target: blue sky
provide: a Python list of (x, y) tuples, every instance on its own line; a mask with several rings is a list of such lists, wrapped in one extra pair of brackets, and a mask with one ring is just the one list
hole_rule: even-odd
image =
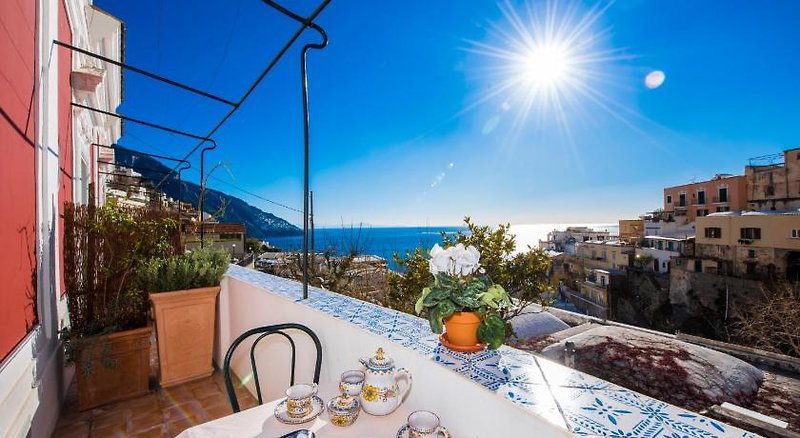
[[(535, 1), (398, 2), (334, 0), (317, 20), (331, 36), (329, 48), (309, 54), (309, 82), (311, 105), (311, 177), (317, 224), (428, 225), (458, 224), (466, 214), (483, 223), (611, 222), (659, 207), (663, 187), (711, 177), (716, 173), (741, 173), (748, 158), (782, 151), (800, 144), (800, 55), (800, 3), (790, 0), (755, 3), (748, 1), (662, 1), (622, 0), (610, 5), (591, 2), (560, 2), (554, 18), (568, 28), (587, 15), (597, 18), (582, 35), (592, 43), (583, 50), (600, 58), (581, 74), (578, 83), (595, 91), (600, 103), (561, 84), (560, 92), (573, 98), (561, 114), (537, 96), (527, 117), (524, 109), (525, 83), (490, 98), (486, 95), (505, 80), (502, 61), (476, 48), (509, 49), (502, 32), (513, 32), (507, 13), (514, 10), (533, 34), (539, 30), (529, 18), (545, 15), (547, 3)], [(256, 0), (205, 1), (97, 0), (97, 5), (126, 21), (126, 62), (236, 101), (297, 26)], [(299, 208), (302, 204), (302, 127), (299, 76), (299, 44), (295, 45), (228, 123), (214, 136), (221, 148), (208, 154), (208, 163), (226, 163), (214, 176), (267, 198)], [(126, 74), (122, 113), (204, 135), (227, 110), (225, 106), (179, 91), (134, 74)], [(196, 142), (128, 124), (121, 144), (145, 151), (184, 155)], [(298, 224), (302, 215), (275, 206), (213, 180), (209, 184)], [(654, 70), (665, 72), (662, 86), (649, 90), (643, 80)], [(285, 0), (285, 5), (302, 14), (310, 13), (316, 2)], [(309, 31), (300, 40), (315, 40)]]

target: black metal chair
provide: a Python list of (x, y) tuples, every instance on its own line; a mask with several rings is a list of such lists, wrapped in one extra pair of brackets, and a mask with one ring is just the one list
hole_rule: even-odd
[(259, 382), (258, 373), (255, 356), (255, 349), (259, 341), (270, 335), (275, 334), (281, 335), (289, 341), (292, 351), (291, 362), (290, 385), (294, 385), (296, 350), (294, 340), (283, 330), (294, 329), (299, 330), (306, 333), (314, 342), (316, 349), (316, 358), (313, 382), (318, 384), (320, 374), (322, 358), (322, 349), (320, 341), (317, 335), (310, 329), (304, 325), (293, 323), (286, 323), (281, 324), (259, 327), (251, 329), (241, 335), (233, 341), (226, 354), (223, 367), (223, 375), (229, 399), (234, 413), (239, 412), (240, 409), (232, 381), (231, 376), (230, 362), (237, 347), (245, 340), (254, 335), (261, 334), (253, 343), (250, 349), (250, 357), (251, 367), (259, 405), (263, 403), (262, 395)]

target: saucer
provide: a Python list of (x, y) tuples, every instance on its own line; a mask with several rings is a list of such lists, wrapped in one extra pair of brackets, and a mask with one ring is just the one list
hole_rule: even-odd
[(319, 416), (324, 410), (324, 402), (317, 396), (313, 396), (311, 399), (311, 404), (312, 408), (308, 414), (302, 417), (295, 418), (288, 415), (286, 408), (286, 400), (281, 401), (276, 407), (274, 413), (276, 419), (282, 423), (287, 424), (301, 424), (312, 420)]
[(482, 343), (479, 343), (473, 346), (459, 346), (451, 344), (448, 339), (445, 332), (441, 336), (440, 334), (439, 340), (443, 346), (453, 351), (465, 353), (469, 353), (480, 352), (486, 348), (486, 344)]
[(398, 431), (396, 435), (396, 438), (404, 438), (409, 437), (409, 428), (408, 424), (404, 424)]

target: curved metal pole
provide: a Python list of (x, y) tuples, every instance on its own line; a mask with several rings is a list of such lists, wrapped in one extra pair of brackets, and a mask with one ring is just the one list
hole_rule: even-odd
[(303, 46), (301, 53), (301, 79), (303, 106), (304, 136), (304, 150), (303, 165), (304, 173), (303, 177), (304, 195), (303, 218), (303, 299), (308, 299), (308, 282), (309, 276), (308, 272), (309, 256), (309, 121), (309, 111), (307, 75), (307, 52), (311, 49), (324, 49), (328, 43), (328, 37), (324, 29), (312, 21), (312, 19), (307, 19), (287, 9), (271, 0), (261, 0), (265, 3), (287, 16), (317, 31), (323, 39), (320, 43), (308, 43)]
[(201, 150), (200, 163), (201, 187), (200, 196), (198, 200), (198, 209), (200, 233), (200, 247), (204, 249), (204, 231), (203, 208), (206, 186), (206, 178), (204, 172), (204, 159), (206, 152), (217, 148), (217, 144), (212, 138), (207, 140), (212, 143), (212, 146), (205, 147)]
[(186, 166), (181, 168), (177, 169), (178, 179), (178, 208), (179, 218), (182, 211), (182, 171), (191, 168), (191, 164), (187, 161), (182, 164)]

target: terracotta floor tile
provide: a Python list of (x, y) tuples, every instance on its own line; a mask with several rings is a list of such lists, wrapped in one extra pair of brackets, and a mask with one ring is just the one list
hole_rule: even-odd
[(98, 428), (92, 428), (91, 435), (92, 438), (115, 438), (126, 437), (128, 436), (126, 428), (124, 424), (119, 424), (106, 427)]
[(90, 433), (90, 428), (88, 422), (80, 422), (67, 425), (61, 425), (54, 431), (52, 436), (55, 438), (84, 438), (89, 437)]
[(166, 426), (161, 425), (161, 427), (143, 432), (138, 433), (130, 435), (133, 438), (159, 438), (169, 436), (173, 436), (168, 434), (166, 430)]
[(148, 414), (142, 415), (132, 418), (129, 422), (129, 426), (128, 430), (132, 433), (137, 433), (149, 430), (157, 426), (161, 426), (165, 420), (164, 414), (160, 411), (155, 411)]
[[(112, 404), (82, 412), (77, 411), (77, 395), (72, 384), (53, 437), (80, 438), (91, 436), (93, 438), (104, 437), (173, 437), (188, 427), (228, 415), (232, 412), (220, 372), (215, 372), (211, 377), (181, 385), (157, 390), (145, 396)], [(244, 388), (239, 388), (236, 395), (243, 410), (256, 405), (256, 401)]]

